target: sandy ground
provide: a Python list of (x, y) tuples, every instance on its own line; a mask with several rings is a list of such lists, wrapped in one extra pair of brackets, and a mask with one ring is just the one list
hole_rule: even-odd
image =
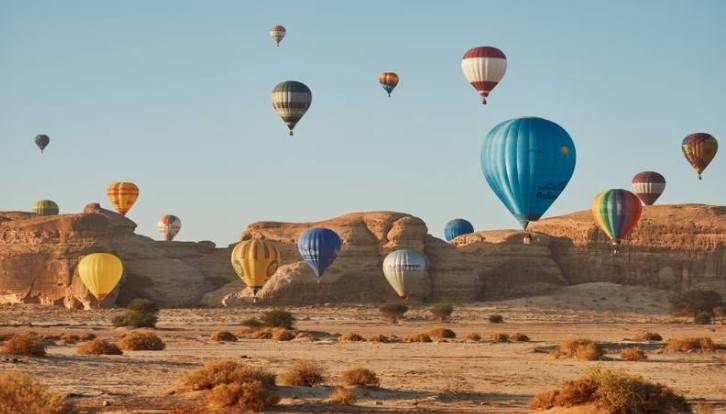
[[(211, 332), (221, 329), (235, 330), (241, 320), (257, 315), (263, 308), (163, 310), (157, 332), (168, 344), (165, 351), (130, 351), (121, 356), (76, 356), (76, 345), (49, 346), (47, 358), (23, 358), (14, 363), (0, 358), (0, 371), (26, 371), (51, 388), (71, 396), (80, 406), (106, 413), (175, 413), (208, 412), (198, 407), (199, 395), (178, 392), (179, 377), (210, 359), (230, 358), (278, 372), (298, 360), (315, 360), (326, 366), (331, 374), (327, 385), (336, 385), (343, 370), (353, 366), (365, 366), (377, 372), (382, 380), (382, 390), (369, 391), (352, 408), (324, 404), (329, 388), (284, 387), (280, 392), (283, 401), (274, 412), (289, 413), (325, 412), (388, 413), (527, 413), (527, 403), (534, 393), (547, 390), (596, 366), (620, 369), (669, 385), (695, 403), (711, 405), (716, 413), (726, 413), (726, 353), (669, 354), (660, 352), (657, 344), (643, 345), (650, 352), (647, 362), (622, 362), (617, 352), (638, 329), (659, 332), (665, 339), (686, 336), (708, 336), (718, 342), (726, 343), (726, 325), (696, 326), (662, 312), (666, 305), (654, 303), (661, 293), (644, 293), (643, 288), (619, 288), (606, 284), (593, 284), (553, 296), (458, 307), (451, 322), (444, 324), (462, 337), (474, 331), (486, 338), (493, 332), (524, 332), (533, 342), (500, 344), (465, 342), (461, 339), (430, 343), (340, 343), (336, 341), (296, 342), (244, 339), (234, 343), (218, 343), (208, 339)], [(425, 307), (414, 307), (406, 320), (395, 326), (382, 320), (374, 306), (318, 306), (289, 308), (298, 317), (297, 329), (336, 333), (355, 332), (365, 336), (376, 333), (402, 336), (425, 331), (444, 325), (427, 319)], [(0, 334), (31, 329), (42, 334), (93, 332), (101, 338), (116, 340), (124, 330), (111, 327), (108, 320), (120, 310), (70, 312), (56, 308), (26, 305), (0, 306)], [(605, 343), (612, 360), (596, 362), (553, 359), (543, 352), (563, 339), (585, 337)], [(490, 324), (486, 318), (495, 312), (504, 316), (504, 324)], [(451, 398), (441, 398), (447, 387), (464, 391)], [(592, 302), (589, 310), (581, 303)]]

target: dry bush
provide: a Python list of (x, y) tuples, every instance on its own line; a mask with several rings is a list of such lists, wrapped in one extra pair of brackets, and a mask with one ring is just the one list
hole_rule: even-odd
[(296, 386), (313, 387), (326, 381), (326, 371), (324, 367), (312, 361), (301, 361), (296, 363), (286, 370), (277, 376), (277, 383), (281, 385)]
[(402, 303), (395, 302), (382, 305), (379, 309), (380, 313), (387, 319), (392, 323), (398, 323), (399, 319), (401, 319), (408, 310), (408, 307)]
[(350, 386), (365, 387), (376, 388), (380, 386), (380, 380), (375, 373), (369, 369), (360, 367), (358, 367), (349, 369), (342, 374), (342, 380), (343, 384)]
[(351, 390), (344, 387), (336, 387), (331, 391), (327, 401), (334, 404), (345, 405), (353, 405), (357, 400), (355, 393)]
[(358, 342), (365, 341), (365, 338), (360, 335), (356, 333), (349, 332), (340, 336), (339, 340), (342, 342)]
[(271, 388), (264, 385), (261, 381), (255, 380), (240, 383), (221, 384), (215, 387), (204, 396), (210, 407), (217, 409), (223, 409), (227, 408), (240, 409), (240, 412), (258, 412), (263, 411), (275, 405), (279, 402), (279, 398)]
[(644, 331), (640, 331), (635, 334), (634, 340), (643, 342), (648, 341), (662, 341), (662, 336), (659, 334), (654, 332)]
[(712, 352), (717, 349), (717, 345), (708, 337), (686, 337), (682, 338), (675, 338), (668, 341), (666, 345), (666, 350), (669, 352)]
[(95, 339), (96, 339), (96, 335), (93, 333), (88, 332), (81, 335), (80, 336), (80, 341), (91, 341)]
[(506, 333), (492, 333), (490, 336), (490, 340), (493, 342), (498, 343), (502, 343), (509, 342), (510, 336)]
[(148, 351), (162, 350), (165, 348), (165, 344), (159, 336), (151, 332), (137, 331), (130, 331), (122, 336), (121, 340), (118, 343), (118, 347), (123, 350), (150, 350)]
[(387, 343), (391, 342), (389, 337), (386, 336), (382, 334), (374, 334), (365, 339), (369, 342)]
[(642, 377), (632, 376), (619, 371), (605, 370), (598, 368), (589, 371), (585, 376), (574, 381), (567, 382), (558, 389), (544, 392), (537, 395), (531, 400), (529, 405), (531, 409), (549, 409), (555, 407), (570, 407), (585, 404), (593, 403), (601, 412), (623, 414), (645, 414), (690, 413), (691, 409), (685, 399), (666, 386), (645, 381)]
[(181, 380), (182, 385), (195, 391), (211, 389), (218, 385), (236, 383), (242, 383), (254, 381), (260, 381), (264, 386), (271, 387), (275, 385), (275, 376), (272, 374), (262, 369), (249, 367), (232, 360), (218, 360), (206, 362), (203, 367), (188, 373), (183, 376)]
[(529, 342), (530, 338), (525, 334), (517, 332), (514, 332), (516, 333), (512, 333), (509, 337), (509, 340), (513, 342)]
[(414, 342), (432, 342), (431, 338), (428, 334), (422, 333), (419, 334), (412, 334), (405, 337), (405, 342), (413, 343)]
[(221, 342), (236, 342), (237, 340), (237, 336), (236, 336), (232, 333), (228, 331), (217, 331), (213, 332), (210, 336), (210, 340)]
[(82, 355), (122, 355), (123, 353), (116, 344), (107, 341), (102, 339), (95, 339), (95, 340), (88, 342), (80, 344), (77, 348), (76, 353)]
[(554, 358), (575, 358), (579, 360), (587, 360), (592, 361), (601, 359), (604, 355), (604, 351), (600, 345), (589, 339), (575, 339), (562, 342), (551, 354)]
[(497, 314), (493, 314), (488, 317), (488, 321), (491, 323), (503, 323), (504, 321), (504, 319), (502, 315)]
[(282, 328), (273, 328), (271, 334), (271, 339), (278, 341), (289, 341), (295, 338), (296, 334), (295, 331)]
[(261, 329), (257, 328), (247, 327), (243, 327), (238, 329), (233, 333), (239, 338), (251, 338)]
[(621, 357), (625, 360), (630, 361), (639, 361), (647, 359), (647, 355), (642, 349), (635, 347), (630, 347), (622, 349), (621, 353)]
[(253, 328), (260, 328), (264, 326), (263, 322), (256, 318), (250, 318), (245, 320), (244, 319), (241, 323), (242, 327)]
[(436, 328), (428, 332), (428, 335), (435, 338), (442, 339), (451, 339), (456, 338), (456, 334), (453, 330), (445, 328)]
[(16, 334), (12, 336), (4, 343), (3, 350), (3, 354), (10, 355), (29, 356), (42, 357), (46, 355), (46, 344), (42, 337), (33, 332), (25, 332), (27, 333)]
[(155, 328), (156, 324), (158, 321), (158, 315), (155, 313), (145, 313), (133, 310), (128, 310), (122, 315), (118, 315), (112, 318), (112, 325), (115, 327), (121, 327), (126, 326), (134, 328)]
[[(256, 329), (251, 332), (249, 336), (250, 337), (254, 339), (272, 339), (272, 329), (268, 328), (264, 328), (262, 329)], [(239, 331), (238, 334), (240, 333)]]
[(430, 307), (430, 312), (432, 316), (442, 322), (448, 321), (450, 317), (454, 310), (454, 307), (450, 304), (435, 304)]
[(291, 329), (294, 327), (295, 319), (293, 315), (289, 312), (282, 309), (275, 309), (265, 312), (261, 315), (260, 319), (262, 323), (265, 327), (274, 328), (280, 328)]
[(470, 341), (477, 342), (481, 341), (481, 335), (477, 333), (468, 333), (465, 338), (465, 340)]
[(75, 414), (77, 412), (70, 402), (66, 401), (64, 397), (46, 389), (32, 379), (29, 375), (22, 373), (8, 373), (4, 374), (0, 374), (0, 414)]

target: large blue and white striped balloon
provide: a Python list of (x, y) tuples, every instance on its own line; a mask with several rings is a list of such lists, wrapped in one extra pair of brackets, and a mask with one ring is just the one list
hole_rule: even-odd
[(312, 228), (305, 231), (298, 239), (298, 248), (301, 255), (305, 261), (312, 269), (317, 277), (321, 277), (325, 271), (335, 260), (342, 246), (342, 242), (337, 233), (330, 229), (326, 228)]
[(444, 231), (445, 240), (450, 241), (461, 235), (473, 233), (474, 231), (473, 225), (468, 221), (464, 219), (458, 218), (449, 221), (446, 225)]
[(426, 264), (425, 259), (418, 251), (411, 249), (401, 249), (389, 253), (384, 260), (383, 265), (383, 273), (389, 283), (399, 296), (403, 299), (407, 299), (408, 295), (407, 284), (412, 285), (415, 279), (422, 278), (425, 274)]

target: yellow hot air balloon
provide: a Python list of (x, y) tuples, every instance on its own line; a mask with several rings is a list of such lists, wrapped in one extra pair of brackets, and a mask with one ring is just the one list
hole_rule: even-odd
[(239, 241), (231, 253), (231, 262), (234, 269), (237, 274), (248, 287), (251, 288), (254, 295), (260, 290), (270, 277), (274, 275), (279, 265), (280, 255), (279, 251), (273, 242), (261, 238)]
[(116, 182), (109, 185), (107, 189), (107, 195), (109, 200), (119, 214), (125, 216), (128, 211), (129, 211), (136, 201), (139, 195), (139, 188), (134, 183), (128, 182)]
[(114, 289), (121, 279), (123, 272), (123, 265), (120, 259), (112, 254), (104, 253), (95, 253), (83, 257), (78, 266), (78, 272), (84, 285), (99, 301), (103, 301), (106, 296)]

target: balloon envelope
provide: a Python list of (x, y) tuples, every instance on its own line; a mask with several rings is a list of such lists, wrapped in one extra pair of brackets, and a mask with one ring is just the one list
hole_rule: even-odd
[(305, 84), (295, 81), (284, 81), (275, 86), (272, 92), (272, 103), (273, 107), (288, 127), (291, 136), (293, 134), (293, 129), (309, 108), (312, 100), (312, 95), (310, 90)]
[(43, 152), (44, 149), (48, 146), (50, 142), (50, 137), (49, 139), (48, 135), (42, 134), (40, 134), (35, 137), (35, 143), (38, 148)]
[(481, 97), (484, 104), (488, 103), (486, 99), (501, 80), (506, 72), (507, 62), (505, 54), (500, 50), (494, 47), (486, 46), (472, 48), (467, 51), (463, 57), (461, 63), (461, 68), (467, 80), (475, 89)]
[(633, 190), (641, 201), (646, 205), (653, 205), (663, 192), (664, 192), (666, 184), (665, 178), (659, 173), (652, 171), (645, 171), (637, 174), (633, 177), (632, 182)]
[(605, 234), (617, 245), (621, 239), (625, 237), (637, 224), (641, 215), (642, 209), (640, 200), (634, 193), (621, 189), (611, 189), (597, 194), (593, 201), (592, 208), (592, 212), (596, 223)]
[(568, 133), (556, 123), (541, 118), (529, 117), (506, 121), (493, 128), (484, 139), (481, 150), (481, 167), (486, 181), (501, 201), (526, 230), (529, 222), (538, 220), (554, 202), (567, 185), (574, 171), (576, 160), (576, 152), (574, 144)]
[(383, 271), (384, 275), (391, 286), (402, 299), (408, 298), (407, 284), (409, 285), (417, 279), (421, 278), (425, 275), (426, 263), (424, 258), (418, 251), (411, 249), (401, 249), (389, 253), (384, 260), (383, 265)]
[(41, 216), (58, 215), (59, 213), (59, 207), (54, 201), (50, 200), (39, 200), (33, 205), (32, 212)]
[(715, 137), (706, 133), (694, 133), (686, 137), (682, 143), (682, 150), (686, 158), (698, 175), (699, 179), (706, 168), (714, 158), (718, 149), (718, 143)]
[(271, 27), (269, 32), (271, 37), (278, 47), (280, 43), (285, 36), (286, 34), (286, 30), (284, 26), (278, 25), (276, 25)]
[(249, 239), (251, 240), (240, 241), (234, 248), (231, 255), (231, 262), (234, 269), (237, 274), (242, 280), (255, 294), (262, 288), (269, 278), (275, 274), (279, 265), (280, 255), (279, 251), (273, 242), (263, 239)]
[(342, 246), (342, 242), (337, 233), (332, 230), (325, 228), (312, 228), (305, 231), (298, 239), (298, 248), (301, 255), (305, 261), (313, 270), (317, 277), (321, 277), (325, 271), (335, 260)]
[(382, 72), (378, 78), (379, 82), (387, 93), (390, 98), (391, 93), (395, 88), (399, 82), (399, 77), (396, 73), (392, 72)]
[(157, 225), (158, 229), (162, 236), (164, 240), (169, 241), (173, 240), (176, 235), (177, 235), (181, 228), (181, 220), (177, 216), (173, 215), (164, 215), (158, 220)]
[(112, 254), (104, 253), (96, 253), (85, 256), (79, 263), (78, 270), (81, 280), (86, 288), (100, 301), (101, 301), (115, 288), (121, 279), (123, 272), (123, 265), (120, 259)]
[(450, 241), (461, 235), (473, 233), (474, 231), (473, 225), (468, 221), (464, 219), (459, 218), (451, 220), (447, 223), (444, 230), (444, 234), (447, 241)]
[(109, 185), (107, 189), (107, 195), (109, 200), (119, 214), (125, 216), (127, 213), (135, 203), (139, 195), (139, 189), (134, 183), (128, 182), (116, 182)]

